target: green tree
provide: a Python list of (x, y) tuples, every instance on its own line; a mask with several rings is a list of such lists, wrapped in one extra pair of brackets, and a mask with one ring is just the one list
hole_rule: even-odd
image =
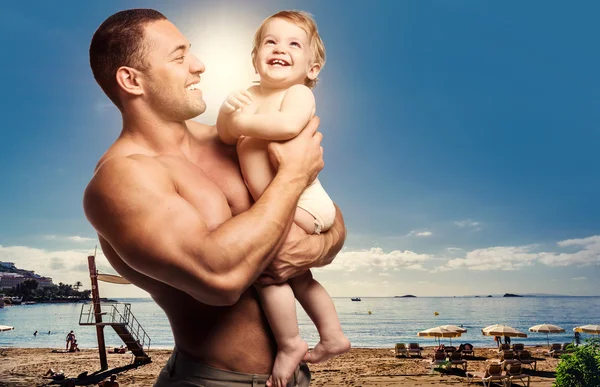
[(572, 348), (571, 352), (561, 356), (561, 360), (557, 367), (556, 380), (553, 386), (558, 387), (600, 387), (600, 339), (587, 339), (586, 344)]

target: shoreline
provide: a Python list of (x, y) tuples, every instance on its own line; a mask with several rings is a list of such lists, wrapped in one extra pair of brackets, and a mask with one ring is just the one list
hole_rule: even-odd
[[(152, 385), (171, 353), (172, 349), (152, 349), (148, 352), (152, 359), (152, 363), (134, 367), (130, 365), (132, 358), (131, 354), (107, 354), (109, 369), (101, 372), (98, 349), (87, 348), (75, 353), (52, 353), (50, 348), (6, 348), (1, 350), (0, 363), (0, 387), (26, 387), (47, 385), (53, 381), (42, 376), (50, 368), (63, 371), (68, 378), (74, 378), (86, 371), (89, 375), (98, 374), (82, 379), (78, 385), (94, 385), (114, 373), (118, 374), (117, 380), (121, 386), (136, 387), (146, 387)], [(433, 356), (433, 346), (425, 346), (421, 357), (406, 358), (402, 357), (396, 358), (393, 348), (353, 348), (347, 353), (321, 364), (309, 364), (312, 376), (311, 386), (328, 386), (339, 387), (352, 385), (365, 387), (402, 386), (429, 386), (449, 384), (456, 386), (468, 386), (464, 371), (459, 369), (449, 374), (432, 373), (429, 361)], [(550, 387), (555, 379), (555, 372), (558, 360), (544, 355), (540, 347), (526, 346), (538, 363), (535, 371), (526, 368), (525, 372), (531, 375), (531, 381), (535, 386)], [(489, 347), (487, 348), (475, 347), (475, 356), (467, 359), (469, 372), (483, 371), (488, 363), (498, 358), (497, 349)]]

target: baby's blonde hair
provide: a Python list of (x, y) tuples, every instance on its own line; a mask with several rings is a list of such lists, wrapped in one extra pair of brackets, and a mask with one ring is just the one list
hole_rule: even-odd
[[(251, 54), (253, 66), (255, 64), (256, 56), (261, 43), (266, 23), (271, 19), (278, 18), (286, 20), (296, 25), (301, 28), (307, 33), (309, 40), (314, 62), (318, 64), (322, 70), (325, 63), (325, 50), (323, 42), (318, 32), (316, 23), (311, 14), (304, 11), (290, 10), (283, 10), (265, 19), (254, 35), (252, 52)], [(308, 88), (313, 88), (317, 85), (318, 77), (313, 80), (307, 77), (304, 83)]]

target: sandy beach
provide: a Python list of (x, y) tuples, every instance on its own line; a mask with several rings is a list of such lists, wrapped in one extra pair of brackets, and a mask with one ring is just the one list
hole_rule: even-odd
[[(130, 354), (108, 354), (109, 370), (100, 372), (98, 349), (85, 349), (77, 353), (53, 353), (47, 348), (9, 348), (2, 351), (0, 358), (0, 387), (28, 387), (60, 384), (42, 376), (51, 367), (55, 370), (63, 370), (67, 377), (75, 378), (84, 371), (88, 371), (88, 377), (77, 381), (76, 385), (94, 386), (114, 373), (118, 374), (118, 380), (121, 386), (142, 387), (151, 386), (170, 355), (171, 350), (151, 350), (152, 363), (136, 367), (130, 365), (132, 358)], [(344, 355), (322, 364), (311, 365), (312, 377), (311, 386), (372, 386), (376, 387), (391, 386), (430, 386), (439, 385), (468, 386), (466, 377), (463, 370), (456, 370), (449, 375), (432, 372), (428, 363), (432, 357), (433, 351), (432, 347), (426, 347), (421, 358), (395, 358), (393, 348), (379, 349), (356, 348)], [(544, 348), (538, 347), (526, 347), (538, 361), (536, 372), (527, 368), (526, 372), (532, 376), (531, 385), (536, 386), (550, 387), (555, 377), (555, 372), (558, 361), (543, 354)], [(497, 350), (489, 348), (476, 348), (475, 356), (468, 360), (468, 371), (483, 371), (488, 362), (498, 358)]]

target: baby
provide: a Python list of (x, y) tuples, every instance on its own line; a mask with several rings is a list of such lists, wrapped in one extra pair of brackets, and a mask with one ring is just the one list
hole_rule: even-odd
[[(318, 75), (325, 61), (325, 51), (315, 23), (310, 15), (301, 11), (282, 11), (267, 18), (258, 29), (254, 37), (252, 55), (253, 65), (260, 78), (259, 84), (231, 94), (221, 106), (217, 122), (217, 130), (222, 141), (231, 144), (237, 144), (240, 166), (249, 191), (255, 200), (259, 198), (275, 175), (274, 168), (267, 152), (268, 141), (287, 140), (297, 136), (315, 114), (315, 100), (311, 88), (316, 85)], [(318, 363), (348, 351), (351, 344), (343, 333), (333, 302), (324, 288), (308, 272), (281, 284), (266, 286), (256, 285), (261, 298), (262, 305), (278, 345), (278, 350), (267, 386), (284, 387), (300, 362)], [(293, 222), (310, 234), (317, 234), (330, 228), (335, 220), (335, 206), (317, 179), (305, 189), (298, 202)], [(299, 334), (294, 295), (315, 324), (320, 335), (320, 341), (311, 352), (307, 353), (308, 347)]]

